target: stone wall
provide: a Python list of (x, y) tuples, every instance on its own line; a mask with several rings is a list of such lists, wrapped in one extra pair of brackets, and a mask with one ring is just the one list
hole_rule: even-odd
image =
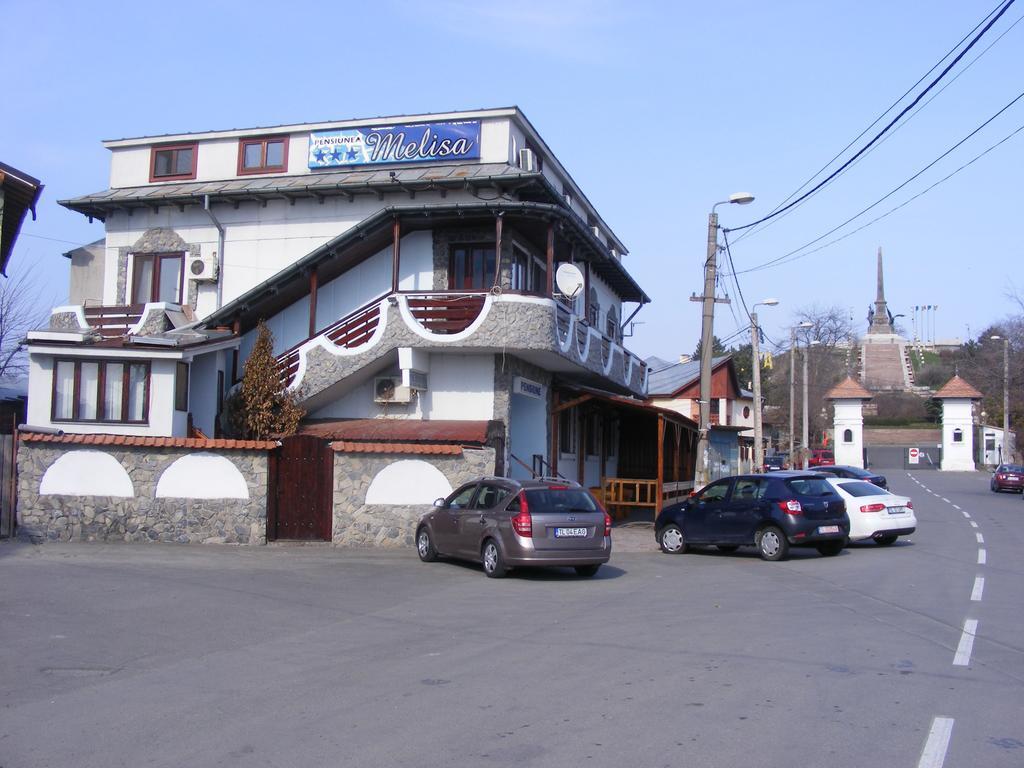
[[(267, 452), (257, 450), (202, 451), (204, 455), (214, 454), (228, 460), (238, 471), (248, 490), (248, 498), (157, 498), (156, 491), (161, 475), (178, 459), (199, 453), (188, 448), (109, 446), (110, 450), (97, 451), (91, 446), (40, 444), (22, 441), (18, 447), (18, 536), (35, 541), (113, 541), (264, 544), (266, 539), (267, 473)], [(123, 468), (131, 482), (132, 496), (115, 496), (41, 493), (41, 484), (46, 473), (56, 461), (77, 450), (108, 454)]]
[(426, 461), (442, 472), (454, 489), (471, 480), (494, 473), (495, 452), (493, 448), (464, 449), (462, 455), (414, 455), (335, 453), (334, 463), (333, 516), (333, 541), (335, 545), (369, 547), (400, 548), (413, 547), (416, 524), (422, 514), (430, 509), (430, 500), (422, 505), (366, 505), (364, 501), (369, 487), (377, 473), (396, 461), (414, 459)]

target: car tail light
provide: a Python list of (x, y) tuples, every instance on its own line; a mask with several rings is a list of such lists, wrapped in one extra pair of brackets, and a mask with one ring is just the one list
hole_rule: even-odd
[(914, 508), (912, 502), (908, 500), (908, 501), (905, 506), (907, 508), (912, 510)]
[(1005, 475), (1001, 474), (996, 474), (995, 477), (995, 479), (1000, 480), (1000, 481), (1005, 479)]
[(520, 536), (525, 537), (532, 537), (532, 518), (530, 514), (526, 493), (524, 492), (519, 494), (520, 504), (520, 510), (511, 520), (514, 531)]
[(786, 500), (777, 502), (778, 506), (784, 513), (792, 515), (798, 515), (802, 514), (802, 506), (798, 500)]
[(860, 507), (860, 511), (863, 513), (869, 513), (880, 512), (886, 509), (885, 505), (881, 503), (872, 504), (866, 505)]
[(611, 516), (605, 511), (604, 514), (604, 537), (611, 537), (612, 520)]
[(549, 485), (547, 490), (569, 490), (569, 487), (565, 485)]

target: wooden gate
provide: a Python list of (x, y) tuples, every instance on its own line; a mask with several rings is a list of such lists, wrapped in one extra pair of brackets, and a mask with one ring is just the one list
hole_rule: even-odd
[(281, 446), (270, 453), (267, 534), (268, 540), (288, 539), (293, 540), (317, 540), (330, 541), (332, 537), (333, 469), (333, 453), (328, 441), (312, 436), (300, 435), (282, 439)]

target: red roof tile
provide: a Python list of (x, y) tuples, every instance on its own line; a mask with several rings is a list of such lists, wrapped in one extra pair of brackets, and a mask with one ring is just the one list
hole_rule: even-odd
[(460, 455), (464, 452), (460, 445), (446, 444), (414, 443), (357, 442), (347, 441), (337, 441), (330, 444), (332, 449), (338, 452), (357, 453), (402, 454), (429, 455)]
[(982, 393), (957, 374), (935, 393), (935, 398), (961, 398), (980, 399), (983, 397)]
[(826, 395), (826, 399), (872, 399), (871, 393), (863, 386), (851, 376), (846, 376), (848, 377), (832, 388)]
[(311, 435), (329, 439), (346, 441), (455, 443), (460, 444), (484, 444), (487, 439), (489, 421), (424, 420), (414, 419), (356, 419), (321, 422), (310, 422), (299, 426), (299, 434)]
[(106, 446), (163, 447), (176, 447), (194, 449), (253, 450), (270, 450), (277, 447), (278, 443), (272, 440), (248, 440), (166, 437), (131, 436), (104, 434), (47, 434), (32, 432), (20, 432), (21, 441), (30, 442)]

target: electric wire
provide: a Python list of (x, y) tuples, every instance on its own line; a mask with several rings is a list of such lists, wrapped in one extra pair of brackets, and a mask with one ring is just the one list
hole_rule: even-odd
[(828, 184), (848, 168), (882, 138), (899, 120), (916, 106), (945, 76), (988, 31), (1016, 0), (1007, 0), (998, 12), (956, 57), (931, 81), (927, 87), (916, 96), (912, 102), (905, 107), (880, 131), (865, 145), (839, 167), (816, 185), (795, 200), (753, 222), (728, 229), (735, 232), (751, 228), (776, 217), (810, 197)]
[[(818, 170), (782, 201), (775, 206), (769, 213), (773, 213), (795, 196), (830, 166), (888, 114), (965, 42), (969, 36), (978, 30), (1002, 4), (1002, 0), (971, 30), (966, 34), (911, 86), (853, 139)], [(906, 121), (892, 131), (893, 134), (917, 114), (989, 50), (1024, 17), (1022, 16), (976, 57), (948, 83), (915, 111)], [(771, 224), (766, 223), (764, 227), (756, 227), (743, 232), (736, 240), (737, 244), (746, 237), (762, 230)]]
[[(978, 133), (1024, 97), (1023, 91), (1007, 104), (936, 158), (877, 200), (843, 222), (801, 246), (786, 253), (755, 266), (740, 271), (736, 274), (744, 274), (757, 271), (795, 259), (789, 259), (829, 236), (883, 202), (908, 184), (915, 180)], [(1002, 141), (989, 149), (995, 149)]]

